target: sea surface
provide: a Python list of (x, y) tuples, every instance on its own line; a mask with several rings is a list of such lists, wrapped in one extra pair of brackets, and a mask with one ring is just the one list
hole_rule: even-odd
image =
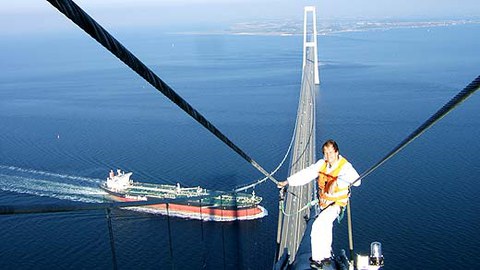
[[(230, 190), (263, 177), (256, 170), (80, 30), (72, 27), (72, 31), (61, 35), (0, 37), (0, 205), (35, 205), (49, 203), (61, 205), (79, 202), (103, 202), (105, 193), (98, 188), (110, 169), (132, 170), (135, 181), (201, 186), (209, 189)], [(480, 73), (480, 24), (456, 26), (343, 33), (319, 36), (320, 85), (317, 103), (317, 156), (321, 157), (320, 146), (327, 138), (338, 140), (341, 154), (348, 158), (360, 173), (368, 169)], [(371, 241), (380, 241), (383, 246), (386, 269), (480, 269), (477, 252), (480, 241), (480, 157), (480, 95), (476, 94), (364, 180), (361, 186), (353, 189), (352, 203), (355, 252), (368, 254)], [(113, 242), (109, 236), (108, 221), (104, 211), (0, 216), (0, 269), (112, 269), (115, 260), (120, 269), (271, 269), (274, 260), (278, 212), (277, 189), (270, 181), (254, 188), (270, 215), (258, 220), (220, 223), (184, 219), (128, 210), (112, 210)], [(175, 35), (152, 32), (117, 32), (115, 36), (234, 142), (267, 170), (273, 170), (284, 156), (293, 132), (301, 80), (302, 36)], [(346, 220), (335, 227), (334, 251), (348, 248)], [(288, 163), (275, 176), (285, 180), (288, 171)]]

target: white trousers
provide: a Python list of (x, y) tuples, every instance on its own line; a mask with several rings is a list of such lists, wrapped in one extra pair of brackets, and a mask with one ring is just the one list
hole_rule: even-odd
[(327, 258), (331, 257), (332, 244), (333, 224), (334, 220), (336, 219), (340, 212), (340, 206), (336, 205), (333, 205), (322, 211), (317, 217), (314, 222), (312, 226), (311, 235), (311, 241), (312, 259), (319, 262)]

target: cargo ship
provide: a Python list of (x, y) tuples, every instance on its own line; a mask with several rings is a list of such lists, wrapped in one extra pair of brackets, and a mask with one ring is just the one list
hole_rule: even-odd
[(154, 199), (177, 199), (179, 200), (168, 203), (168, 208), (166, 203), (144, 206), (137, 208), (147, 212), (152, 212), (166, 215), (193, 219), (219, 221), (248, 220), (262, 218), (268, 214), (267, 210), (258, 204), (263, 200), (252, 191), (252, 194), (244, 193), (229, 193), (209, 190), (199, 187), (183, 187), (178, 184), (174, 185), (146, 183), (136, 182), (130, 179), (132, 172), (126, 173), (118, 169), (116, 174), (111, 170), (105, 182), (99, 186), (108, 193), (113, 200), (118, 201), (146, 201)]

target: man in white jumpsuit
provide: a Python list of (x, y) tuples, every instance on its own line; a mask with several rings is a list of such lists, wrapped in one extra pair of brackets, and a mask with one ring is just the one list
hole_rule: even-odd
[[(312, 262), (310, 267), (320, 269), (325, 265), (329, 264), (332, 250), (332, 239), (333, 223), (341, 211), (342, 207), (345, 207), (348, 202), (349, 192), (349, 185), (356, 180), (359, 176), (355, 169), (345, 158), (340, 155), (337, 143), (332, 140), (328, 140), (322, 146), (324, 157), (312, 165), (298, 172), (287, 178), (287, 180), (279, 183), (280, 188), (287, 185), (294, 186), (298, 186), (306, 184), (315, 179), (317, 179), (319, 202), (320, 207), (322, 211), (317, 217), (312, 225), (311, 238)], [(360, 186), (360, 180), (354, 185)]]

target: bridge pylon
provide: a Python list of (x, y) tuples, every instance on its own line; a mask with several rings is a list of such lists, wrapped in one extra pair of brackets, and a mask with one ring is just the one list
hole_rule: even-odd
[[(314, 64), (314, 83), (318, 85), (319, 83), (320, 85), (319, 74), (318, 59), (317, 42), (316, 11), (315, 6), (304, 6), (304, 31), (303, 54), (303, 62), (302, 69), (304, 68), (307, 60), (307, 48), (313, 48), (314, 60), (313, 58)], [(309, 14), (311, 14), (312, 21), (311, 28), (313, 29), (307, 29), (308, 23)]]

